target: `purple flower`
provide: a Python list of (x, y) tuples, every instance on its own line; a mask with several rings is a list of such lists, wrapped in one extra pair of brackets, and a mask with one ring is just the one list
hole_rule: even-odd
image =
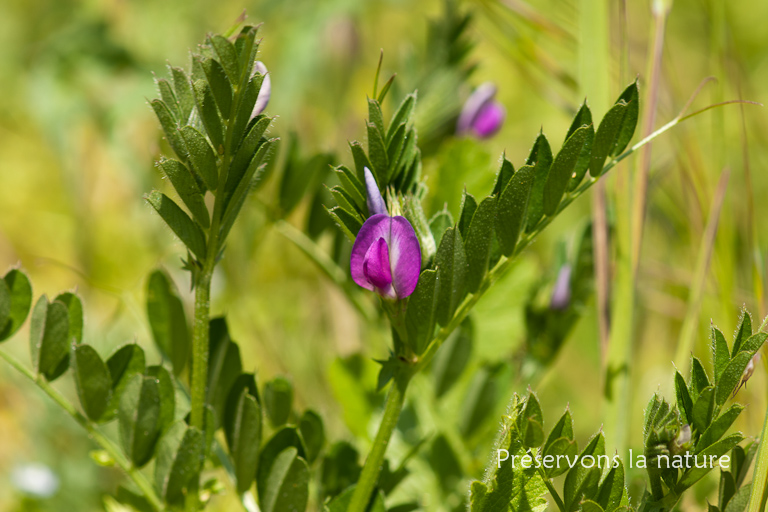
[(387, 210), (385, 202), (380, 192), (377, 184), (369, 168), (364, 166), (365, 183), (367, 194), (367, 205), (370, 215), (379, 214), (386, 214)]
[(550, 303), (550, 309), (560, 311), (567, 309), (570, 303), (571, 297), (571, 290), (570, 283), (572, 271), (570, 265), (566, 264), (560, 268), (557, 279), (555, 283)]
[(456, 129), (457, 135), (462, 135), (470, 133), (477, 137), (482, 139), (491, 137), (500, 129), (504, 121), (506, 112), (504, 106), (495, 100), (496, 88), (492, 83), (486, 82), (479, 86), (470, 96), (465, 103), (459, 116)]
[(261, 61), (256, 61), (254, 64), (252, 75), (258, 73), (264, 76), (264, 78), (260, 90), (251, 115), (251, 119), (260, 114), (266, 107), (270, 99), (271, 91), (271, 81), (270, 76), (266, 67)]
[(356, 283), (362, 287), (376, 292), (383, 297), (394, 300), (406, 297), (413, 293), (417, 285), (421, 269), (421, 252), (419, 242), (415, 232), (408, 220), (401, 216), (391, 217), (383, 213), (377, 213), (368, 218), (360, 230), (353, 245), (350, 262), (351, 275)]

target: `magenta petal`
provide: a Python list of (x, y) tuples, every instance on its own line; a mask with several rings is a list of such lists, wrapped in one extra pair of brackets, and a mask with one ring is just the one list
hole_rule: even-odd
[(392, 217), (390, 237), (390, 256), (392, 271), (393, 284), (397, 298), (403, 298), (412, 294), (416, 288), (421, 270), (421, 251), (418, 238), (413, 228), (407, 219), (401, 216)]
[(374, 290), (374, 286), (369, 281), (365, 273), (364, 265), (367, 252), (373, 243), (380, 238), (389, 239), (390, 224), (391, 224), (390, 218), (385, 214), (377, 214), (368, 218), (363, 225), (358, 233), (353, 246), (350, 259), (350, 270), (353, 280), (360, 286), (370, 290)]
[(381, 289), (387, 289), (392, 282), (392, 277), (388, 247), (384, 238), (378, 238), (369, 248), (364, 259), (363, 268), (364, 273), (368, 281), (375, 287)]
[(375, 291), (383, 296), (393, 298), (403, 298), (412, 294), (417, 285), (421, 269), (421, 251), (418, 239), (412, 226), (403, 216), (391, 217), (385, 214), (375, 214), (367, 219), (361, 228), (354, 242), (350, 259), (350, 269), (353, 280), (362, 287)]
[(478, 113), (472, 125), (472, 129), (479, 138), (487, 138), (493, 136), (501, 127), (505, 117), (505, 108), (496, 101), (492, 101), (485, 104)]
[(491, 82), (486, 82), (477, 87), (468, 98), (464, 105), (457, 121), (457, 134), (463, 134), (467, 132), (471, 129), (478, 114), (484, 105), (492, 101), (496, 93), (496, 88)]

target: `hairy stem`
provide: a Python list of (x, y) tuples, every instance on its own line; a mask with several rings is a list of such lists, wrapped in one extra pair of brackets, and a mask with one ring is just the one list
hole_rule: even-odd
[(209, 320), (211, 275), (202, 275), (196, 286), (194, 313), (191, 382), (191, 426), (202, 430), (204, 426), (204, 417), (207, 381), (209, 342)]
[(100, 431), (98, 427), (76, 409), (74, 405), (70, 402), (43, 378), (36, 375), (8, 353), (0, 350), (0, 356), (4, 359), (14, 368), (40, 388), (44, 392), (88, 432), (91, 438), (109, 454), (115, 462), (131, 479), (154, 509), (159, 512), (165, 509), (150, 483), (142, 473), (127, 459), (116, 445)]
[(406, 371), (400, 371), (393, 380), (387, 396), (385, 410), (373, 446), (366, 459), (360, 478), (357, 483), (347, 512), (365, 512), (373, 492), (377, 484), (384, 460), (385, 453), (391, 437), (398, 422), (399, 416), (404, 404), (406, 389), (413, 373)]
[(539, 467), (538, 471), (547, 488), (557, 507), (560, 512), (566, 512), (566, 508), (559, 494), (553, 484), (550, 478), (549, 478), (541, 467)]

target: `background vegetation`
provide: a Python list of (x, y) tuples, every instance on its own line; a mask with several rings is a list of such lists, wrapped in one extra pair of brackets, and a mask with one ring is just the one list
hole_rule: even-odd
[[(426, 42), (430, 20), (444, 15), (443, 2), (312, 0), (250, 2), (73, 2), (7, 0), (0, 5), (0, 270), (20, 263), (29, 273), (38, 295), (76, 287), (86, 303), (86, 339), (104, 355), (133, 338), (152, 351), (145, 309), (146, 276), (159, 264), (167, 267), (188, 300), (187, 277), (180, 269), (181, 248), (140, 197), (153, 187), (165, 187), (153, 163), (165, 143), (146, 100), (155, 96), (152, 74), (165, 75), (165, 59), (179, 65), (205, 32), (226, 29), (245, 7), (252, 22), (264, 21), (260, 59), (269, 67), (273, 91), (268, 113), (280, 115), (270, 132), (285, 139), (296, 130), (306, 155), (325, 150), (350, 165), (346, 140), (360, 138), (380, 47), (384, 49), (384, 73), (398, 72), (392, 94), (398, 99), (416, 85), (430, 55)], [(768, 215), (768, 180), (762, 170), (768, 163), (768, 118), (761, 107), (735, 105), (706, 113), (674, 129), (652, 145), (644, 242), (638, 267), (630, 396), (618, 406), (633, 419), (627, 446), (640, 446), (642, 408), (658, 386), (669, 399), (678, 343), (686, 321), (694, 334), (693, 350), (706, 359), (710, 318), (726, 333), (735, 329), (742, 304), (761, 319), (768, 311), (763, 291), (768, 237), (761, 221)], [(322, 413), (331, 440), (348, 439), (364, 445), (373, 425), (376, 360), (386, 357), (387, 330), (368, 331), (346, 299), (300, 251), (272, 228), (264, 208), (275, 201), (269, 182), (247, 205), (231, 236), (227, 255), (214, 281), (212, 312), (228, 313), (232, 336), (240, 342), (246, 369), (257, 370), (260, 382), (282, 373), (292, 378), (299, 408), (310, 406)], [(582, 51), (586, 43), (578, 1), (477, 0), (458, 3), (459, 12), (472, 11), (470, 63), (476, 65), (470, 83), (495, 82), (508, 116), (502, 131), (491, 140), (449, 139), (424, 160), (433, 211), (445, 203), (457, 215), (459, 185), (479, 194), (492, 186), (501, 150), (517, 165), (524, 159), (540, 126), (552, 141), (561, 139), (584, 96)], [(467, 390), (479, 368), (495, 369), (495, 397), (477, 439), (493, 431), (509, 396), (533, 383), (547, 418), (556, 418), (569, 403), (581, 441), (604, 422), (600, 338), (594, 299), (588, 302), (557, 358), (532, 383), (520, 366), (520, 350), (526, 343), (525, 305), (538, 282), (556, 275), (560, 241), (572, 244), (592, 213), (589, 200), (574, 204), (524, 255), (521, 263), (484, 297), (473, 313), (476, 341), (468, 369), (431, 417), (433, 422), (458, 420)], [(35, 389), (0, 364), (0, 510), (97, 510), (120, 476), (116, 470), (95, 467), (86, 453), (93, 447), (83, 432)], [(702, 79), (714, 75), (718, 82), (707, 84), (692, 108), (730, 99), (768, 100), (768, 35), (759, 21), (768, 19), (768, 3), (679, 0), (671, 6), (661, 50), (655, 128), (677, 115)], [(590, 103), (597, 119), (627, 83), (639, 74), (642, 94), (649, 94), (655, 24), (650, 2), (615, 2), (603, 4), (610, 25), (608, 97)], [(62, 479), (54, 498), (33, 501), (9, 485), (12, 470), (27, 462), (44, 462)], [(623, 186), (641, 171), (641, 159), (635, 157), (620, 164), (608, 178), (609, 219), (616, 220), (611, 239), (632, 236), (620, 218), (629, 208)], [(739, 400), (749, 405), (736, 426), (748, 434), (758, 434), (768, 401), (766, 373), (760, 367)], [(462, 101), (470, 91), (446, 78), (431, 86), (447, 90), (417, 104), (417, 114)], [(442, 484), (410, 478), (397, 491), (404, 496), (420, 496), (427, 506)], [(405, 454), (413, 440), (433, 429), (422, 412), (418, 434), (403, 427), (392, 448), (396, 458)], [(359, 353), (362, 378), (351, 380), (343, 359)], [(28, 351), (23, 334), (3, 347), (14, 354)], [(715, 477), (697, 488), (701, 502), (717, 489)], [(308, 205), (302, 204), (289, 220), (302, 227)], [(232, 496), (215, 500), (212, 509), (227, 510)], [(710, 244), (705, 228), (717, 218), (717, 233)], [(469, 462), (466, 469), (478, 478), (483, 468)], [(721, 209), (713, 208), (719, 190), (725, 193)], [(479, 442), (482, 463), (491, 444)], [(420, 126), (430, 128), (431, 118), (421, 113)], [(427, 455), (411, 463), (430, 465)], [(682, 507), (694, 509), (702, 505), (687, 501)]]

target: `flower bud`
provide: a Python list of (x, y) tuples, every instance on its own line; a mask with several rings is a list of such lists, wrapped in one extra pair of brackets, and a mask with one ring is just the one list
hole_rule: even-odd
[(264, 111), (270, 99), (271, 93), (271, 81), (270, 76), (266, 67), (261, 61), (255, 61), (252, 72), (252, 76), (258, 73), (264, 76), (258, 96), (253, 108), (251, 116), (252, 119)]
[(571, 274), (572, 272), (570, 264), (565, 264), (560, 268), (557, 279), (555, 283), (550, 303), (550, 309), (557, 311), (561, 311), (567, 309), (570, 304), (571, 296)]
[(403, 209), (404, 215), (412, 225), (420, 243), (422, 260), (427, 266), (436, 254), (436, 244), (427, 219), (420, 202), (412, 196), (408, 195), (403, 199)]
[(386, 205), (374, 177), (372, 173), (368, 167), (364, 167), (365, 184), (367, 197), (366, 201), (369, 212), (369, 216), (377, 214), (387, 214), (387, 210)]
[(477, 88), (466, 101), (458, 118), (456, 130), (457, 135), (471, 134), (481, 139), (490, 138), (502, 127), (506, 114), (505, 107), (495, 100), (496, 88), (492, 83), (486, 82)]

